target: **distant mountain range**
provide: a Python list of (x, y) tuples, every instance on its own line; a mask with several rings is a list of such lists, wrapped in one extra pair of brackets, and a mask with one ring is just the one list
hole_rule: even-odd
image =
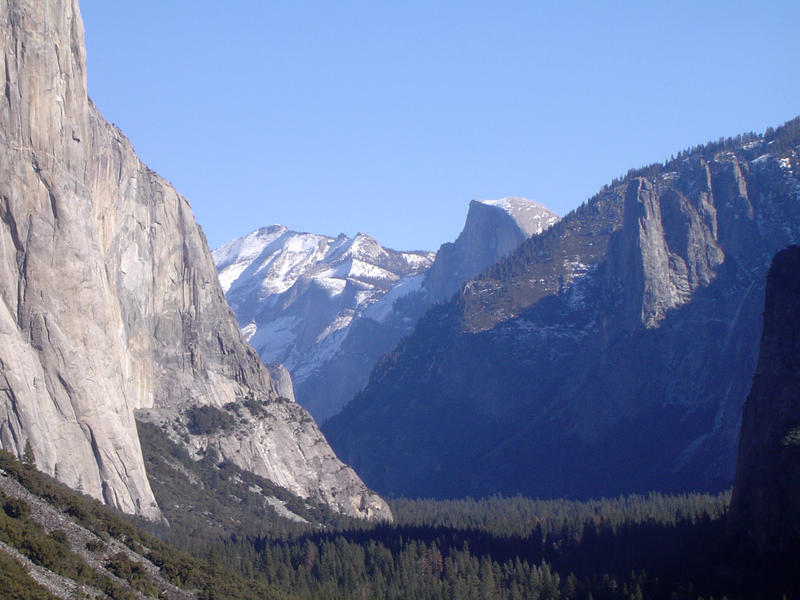
[(674, 160), (629, 172), (543, 233), (526, 240), (515, 252), (462, 286), (451, 300), (430, 308), (411, 334), (377, 364), (364, 391), (322, 428), (334, 448), (371, 485), (385, 494), (455, 497), (493, 493), (584, 497), (652, 490), (721, 490), (732, 483), (742, 406), (756, 366), (766, 270), (775, 252), (800, 239), (800, 118), (763, 135), (747, 134), (683, 152)]
[(559, 217), (538, 203), (519, 197), (491, 201), (472, 201), (463, 231), (455, 242), (442, 245), (437, 254), (422, 251), (404, 252), (383, 248), (375, 239), (361, 232), (352, 239), (343, 234), (335, 238), (317, 234), (293, 232), (280, 225), (259, 229), (217, 248), (212, 254), (225, 293), (244, 335), (266, 363), (282, 363), (292, 375), (297, 400), (321, 422), (338, 412), (365, 384), (374, 363), (404, 336), (410, 334), (417, 319), (435, 302), (444, 300), (456, 290), (459, 284), (513, 251), (521, 242), (556, 222)]

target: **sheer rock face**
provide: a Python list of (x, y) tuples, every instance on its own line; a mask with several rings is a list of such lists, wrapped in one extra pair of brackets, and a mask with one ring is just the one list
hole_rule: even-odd
[(526, 239), (547, 229), (559, 220), (558, 216), (541, 204), (524, 198), (509, 197), (496, 200), (471, 200), (464, 228), (454, 243), (443, 244), (438, 251), (434, 262), (423, 285), (435, 301), (446, 300), (456, 292), (462, 283), (478, 274), (494, 263), (510, 254)]
[[(0, 0), (0, 30), (2, 43), (0, 121), (0, 446), (20, 456), (29, 441), (39, 467), (64, 482), (127, 512), (155, 518), (160, 514), (147, 480), (134, 421), (134, 413), (170, 424), (186, 407), (203, 402), (219, 406), (251, 397), (264, 401), (282, 444), (275, 449), (263, 427), (237, 433), (240, 445), (254, 448), (249, 454), (231, 450), (230, 458), (246, 469), (253, 460), (301, 496), (325, 499), (337, 491), (340, 509), (348, 514), (390, 516), (385, 503), (367, 490), (350, 469), (337, 461), (313, 422), (303, 425), (304, 436), (292, 433), (307, 417), (300, 408), (279, 401), (269, 374), (243, 340), (225, 302), (203, 234), (194, 221), (189, 205), (171, 186), (139, 161), (126, 137), (104, 120), (87, 97), (82, 23), (76, 0)], [(317, 449), (307, 460), (300, 458), (307, 443)]]
[(462, 287), (452, 300), (430, 310), (391, 356), (377, 365), (363, 393), (323, 427), (333, 447), (378, 491), (403, 495), (451, 497), (492, 493), (592, 497), (642, 491), (720, 490), (729, 486), (733, 477), (741, 411), (756, 364), (766, 270), (774, 253), (800, 238), (800, 120), (779, 129), (772, 140), (758, 139), (728, 150), (702, 149), (664, 166), (616, 182), (543, 233), (524, 242), (512, 255)]
[(755, 378), (743, 412), (738, 462), (732, 499), (731, 521), (748, 536), (756, 541), (761, 551), (769, 551), (779, 555), (787, 549), (787, 544), (796, 544), (800, 537), (800, 247), (793, 246), (775, 255), (767, 280), (763, 333)]

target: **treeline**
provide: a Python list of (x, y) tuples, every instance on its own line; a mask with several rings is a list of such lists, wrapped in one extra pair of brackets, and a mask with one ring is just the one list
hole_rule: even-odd
[[(206, 600), (271, 598), (382, 599), (628, 599), (767, 598), (796, 597), (800, 591), (794, 573), (794, 554), (756, 558), (732, 532), (727, 516), (728, 494), (638, 495), (589, 501), (537, 500), (522, 497), (449, 500), (445, 501), (398, 499), (390, 501), (396, 520), (392, 524), (345, 520), (264, 531), (263, 523), (223, 530), (211, 521), (199, 528), (179, 519), (159, 533), (196, 556), (191, 557), (137, 529), (117, 513), (64, 488), (30, 467), (18, 463), (0, 452), (0, 469), (104, 539), (118, 539), (159, 567), (160, 576)], [(0, 521), (0, 538), (36, 562), (66, 576), (104, 590), (112, 598), (131, 597), (109, 574), (119, 578), (146, 596), (155, 597), (158, 591), (142, 565), (99, 544), (90, 550), (104, 561), (106, 574), (88, 566), (75, 556), (62, 532), (46, 532), (32, 522), (25, 504), (5, 496)], [(30, 589), (31, 598), (50, 597), (34, 586), (18, 564), (7, 564), (0, 575), (0, 597), (13, 597), (21, 589)], [(239, 478), (221, 464), (205, 466), (218, 471), (220, 490), (230, 491), (224, 481)], [(0, 551), (4, 564), (10, 559)]]
[[(727, 522), (729, 494), (637, 495), (588, 501), (538, 500), (518, 496), (434, 501), (397, 498), (389, 501), (396, 520), (393, 524), (375, 524), (338, 517), (293, 497), (211, 455), (196, 463), (153, 426), (139, 424), (152, 487), (172, 526), (156, 531), (167, 541), (213, 564), (235, 571), (249, 580), (276, 589), (288, 597), (315, 598), (663, 598), (779, 597), (767, 593), (792, 589), (781, 573), (767, 577), (771, 584), (759, 584), (770, 565), (753, 561), (740, 541), (730, 534)], [(282, 499), (288, 508), (308, 521), (292, 523), (279, 518), (249, 489), (255, 485)], [(194, 484), (182, 479), (189, 473)]]
[(542, 535), (558, 534), (562, 537), (580, 540), (586, 523), (606, 526), (615, 531), (623, 525), (650, 523), (663, 526), (674, 526), (683, 521), (718, 520), (727, 512), (730, 493), (669, 495), (653, 492), (647, 495), (633, 495), (614, 498), (576, 502), (564, 500), (540, 500), (517, 496), (510, 498), (495, 496), (482, 499), (434, 500), (393, 499), (391, 505), (398, 522), (409, 526), (428, 527), (445, 527), (488, 532), (500, 537), (525, 536), (538, 529)]
[(395, 524), (360, 525), (333, 531), (319, 531), (287, 539), (264, 537), (229, 540), (215, 551), (215, 556), (251, 575), (266, 575), (268, 581), (286, 593), (305, 598), (507, 599), (574, 598), (615, 599), (656, 598), (780, 598), (783, 593), (796, 591), (796, 585), (768, 561), (756, 562), (730, 531), (727, 521), (728, 494), (695, 494), (675, 496), (654, 494), (581, 502), (563, 500), (541, 501), (518, 497), (447, 501), (394, 499)]
[(794, 151), (800, 143), (800, 117), (797, 117), (776, 128), (770, 127), (762, 134), (750, 132), (730, 137), (721, 137), (717, 140), (690, 147), (679, 152), (663, 163), (655, 163), (642, 167), (631, 169), (623, 176), (613, 179), (610, 186), (604, 186), (604, 190), (616, 186), (634, 177), (653, 177), (661, 173), (676, 170), (679, 163), (688, 158), (696, 157), (711, 161), (719, 152), (736, 152), (744, 149), (751, 144), (762, 142), (758, 150), (761, 153), (767, 152), (776, 155)]
[[(764, 134), (746, 133), (687, 148), (663, 163), (655, 163), (630, 170), (623, 176), (615, 178), (590, 199), (572, 211), (542, 236), (534, 236), (521, 244), (513, 253), (499, 261), (477, 276), (478, 280), (494, 280), (502, 285), (522, 275), (535, 280), (552, 274), (552, 269), (563, 270), (557, 274), (566, 280), (570, 275), (562, 264), (551, 255), (557, 251), (560, 257), (577, 255), (573, 247), (585, 235), (590, 234), (595, 238), (593, 249), (598, 252), (602, 247), (601, 241), (622, 223), (621, 201), (624, 190), (623, 185), (635, 178), (642, 177), (651, 179), (668, 172), (680, 172), (682, 162), (688, 158), (702, 158), (710, 162), (719, 152), (736, 152), (748, 161), (765, 152), (777, 156), (790, 156), (800, 169), (800, 159), (796, 150), (800, 144), (800, 116), (776, 128), (768, 128)], [(593, 264), (591, 250), (584, 245), (578, 249), (588, 266)], [(518, 292), (515, 285), (506, 285), (502, 293), (511, 300)], [(542, 272), (532, 272), (540, 262), (547, 264), (548, 269)], [(558, 246), (554, 246), (552, 240), (556, 237), (560, 238)], [(557, 282), (548, 281), (548, 285), (557, 285)]]

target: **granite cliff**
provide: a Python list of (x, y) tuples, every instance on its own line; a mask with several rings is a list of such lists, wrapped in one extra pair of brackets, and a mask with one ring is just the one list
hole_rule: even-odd
[(425, 279), (424, 286), (435, 302), (447, 300), (455, 293), (463, 282), (477, 275), (493, 264), (510, 254), (529, 237), (540, 234), (559, 220), (557, 215), (539, 203), (524, 198), (508, 197), (497, 200), (474, 200), (470, 202), (464, 227), (455, 242), (443, 244), (439, 249), (434, 262)]
[(387, 493), (448, 497), (497, 493), (584, 497), (646, 491), (720, 490), (732, 484), (741, 411), (755, 369), (767, 266), (777, 250), (800, 239), (800, 119), (761, 136), (752, 134), (693, 148), (672, 161), (629, 172), (542, 234), (527, 240), (511, 255), (461, 287), (454, 299), (431, 309), (419, 322), (414, 333), (376, 365), (365, 390), (323, 428), (332, 445), (372, 486)]
[[(39, 468), (63, 482), (124, 511), (156, 519), (160, 513), (145, 471), (134, 418), (154, 422), (175, 439), (184, 439), (196, 455), (213, 446), (225, 459), (285, 486), (300, 497), (326, 502), (342, 513), (367, 517), (390, 517), (384, 502), (366, 489), (353, 471), (338, 461), (305, 409), (283, 398), (267, 370), (244, 341), (223, 295), (205, 239), (193, 218), (188, 202), (137, 158), (126, 136), (106, 122), (87, 96), (83, 28), (76, 0), (0, 0), (0, 80), (5, 91), (0, 99), (0, 411), (0, 446), (19, 456), (29, 444)], [(229, 428), (193, 434), (188, 427), (187, 411), (202, 404), (217, 408), (256, 401), (261, 411)]]
[(747, 538), (755, 541), (759, 551), (788, 556), (790, 548), (796, 550), (800, 541), (800, 247), (793, 246), (778, 253), (772, 262), (767, 280), (763, 328), (758, 363), (752, 387), (744, 406), (737, 468), (731, 506), (731, 520)]

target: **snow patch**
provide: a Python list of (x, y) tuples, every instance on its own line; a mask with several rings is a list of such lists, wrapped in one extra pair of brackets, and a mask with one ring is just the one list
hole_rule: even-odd
[(427, 273), (420, 273), (408, 276), (402, 279), (388, 292), (377, 301), (372, 304), (364, 311), (363, 315), (376, 321), (383, 322), (388, 318), (393, 309), (394, 302), (399, 299), (420, 290)]
[(376, 318), (387, 319), (392, 313), (392, 306), (396, 299), (419, 289), (425, 274), (434, 260), (435, 252), (401, 252), (384, 248), (372, 237), (361, 232), (352, 239), (343, 234), (335, 238), (291, 231), (281, 225), (256, 230), (213, 251), (215, 263), (228, 301), (237, 313), (243, 334), (265, 362), (280, 362), (287, 368), (296, 384), (302, 382), (329, 362), (337, 355), (354, 322), (368, 312)]
[(349, 276), (356, 278), (361, 278), (375, 280), (379, 280), (396, 281), (399, 277), (397, 274), (373, 264), (356, 259), (353, 259), (349, 271)]
[(258, 328), (255, 322), (252, 321), (240, 329), (243, 336), (249, 344), (251, 339), (254, 336), (258, 329)]
[(226, 295), (231, 286), (248, 266), (246, 262), (237, 262), (225, 268), (217, 274), (223, 291)]
[(530, 236), (540, 234), (559, 220), (559, 216), (537, 202), (528, 199), (517, 197), (507, 197), (495, 200), (476, 199), (474, 202), (501, 209), (511, 216), (523, 232)]
[(344, 279), (333, 277), (324, 277), (318, 276), (313, 279), (315, 285), (324, 290), (329, 296), (334, 297), (340, 295), (345, 289), (348, 282)]
[(297, 317), (283, 317), (260, 323), (256, 331), (251, 337), (249, 342), (257, 351), (264, 362), (283, 362), (286, 351), (295, 341), (297, 337), (295, 330), (301, 320)]

